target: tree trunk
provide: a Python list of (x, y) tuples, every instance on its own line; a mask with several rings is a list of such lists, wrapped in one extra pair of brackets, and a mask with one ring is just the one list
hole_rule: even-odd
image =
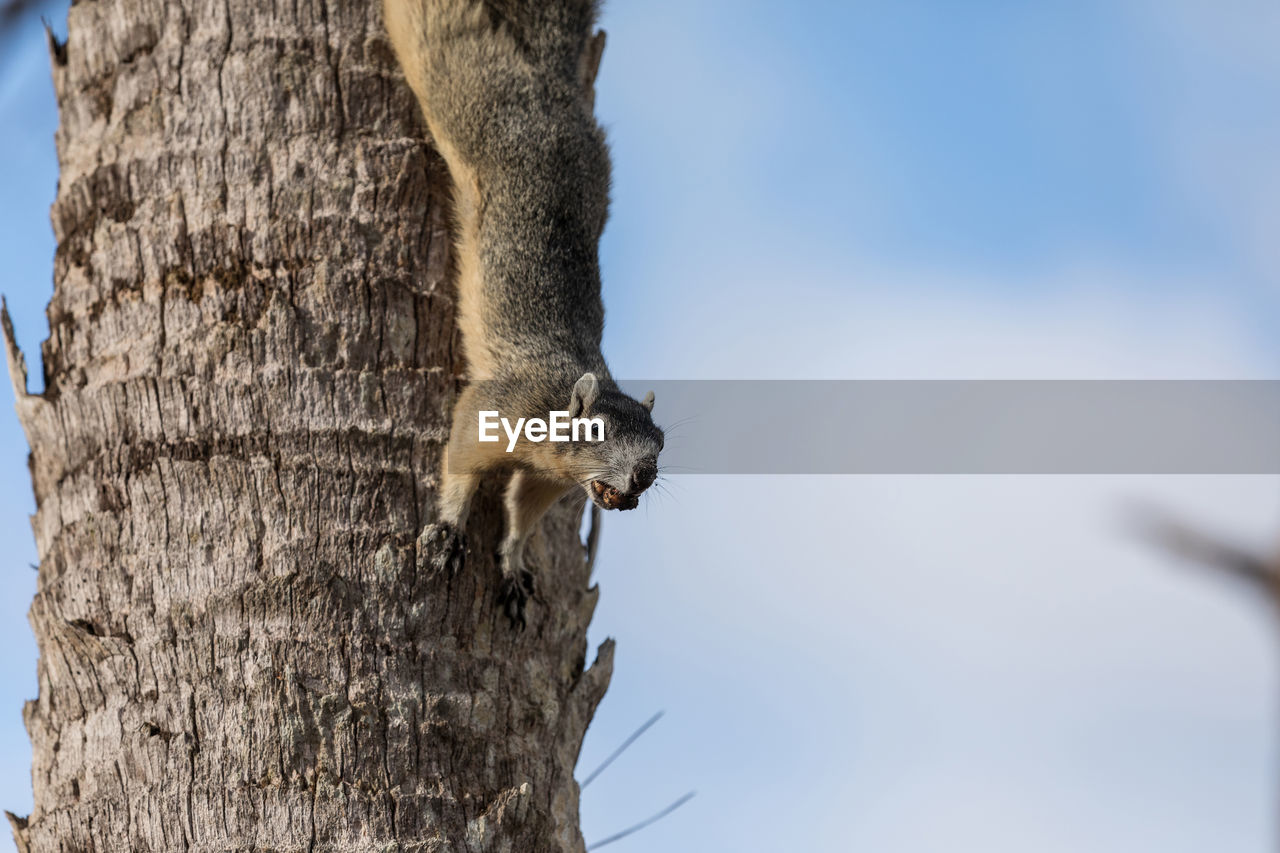
[(526, 632), (514, 632), (495, 604), (499, 575), (492, 556), (503, 524), (493, 489), (483, 492), (469, 523), (469, 564), (457, 578), (431, 574), (416, 535), (434, 517), (437, 470), (459, 371), (452, 299), (447, 179), (392, 56), (376, 2), (100, 0), (71, 7), (68, 45), (54, 48), (61, 176), (53, 217), (58, 244), (43, 394), (25, 395), (25, 370), (5, 318), (8, 355), (31, 452), (40, 571), (30, 619), (39, 644), (39, 696), (24, 709), (33, 748), (34, 812), (11, 820), (23, 851), (320, 850), (581, 851), (574, 766), (585, 729), (610, 677), (611, 643), (585, 673), (586, 629), (596, 598), (578, 535), (582, 497), (568, 498), (549, 514), (527, 557), (541, 568)]

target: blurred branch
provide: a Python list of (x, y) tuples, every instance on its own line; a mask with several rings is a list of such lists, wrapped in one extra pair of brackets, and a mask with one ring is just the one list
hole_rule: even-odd
[(1205, 533), (1187, 523), (1157, 510), (1144, 509), (1136, 519), (1139, 534), (1158, 547), (1189, 562), (1218, 571), (1247, 583), (1274, 603), (1280, 604), (1280, 556), (1264, 557)]
[(611, 754), (592, 772), (580, 784), (580, 789), (584, 789), (645, 732), (664, 715), (665, 711), (659, 711), (644, 723), (635, 731)]
[(0, 34), (15, 23), (25, 12), (39, 5), (40, 0), (0, 0)]
[(606, 838), (588, 845), (587, 850), (594, 850), (621, 839), (650, 825), (670, 814), (693, 798), (696, 792), (690, 791), (667, 807), (649, 818), (622, 831)]

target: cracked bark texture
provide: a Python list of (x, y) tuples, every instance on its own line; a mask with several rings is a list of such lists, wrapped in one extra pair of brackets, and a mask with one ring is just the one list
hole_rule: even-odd
[(611, 644), (585, 670), (586, 628), (596, 600), (578, 533), (582, 497), (567, 498), (548, 515), (527, 556), (539, 569), (540, 589), (525, 633), (513, 632), (494, 604), (499, 577), (492, 555), (502, 524), (494, 487), (484, 490), (470, 519), (468, 568), (455, 578), (431, 574), (416, 535), (434, 515), (437, 468), (460, 369), (453, 320), (447, 178), (394, 61), (375, 1), (85, 0), (70, 8), (67, 46), (53, 50), (61, 178), (52, 216), (58, 241), (42, 394), (25, 394), (25, 370), (5, 318), (10, 370), (30, 447), (40, 571), (30, 619), (39, 644), (38, 693), (23, 714), (33, 743), (34, 812), (10, 819), (22, 851), (581, 851), (574, 766), (583, 734), (610, 677)]

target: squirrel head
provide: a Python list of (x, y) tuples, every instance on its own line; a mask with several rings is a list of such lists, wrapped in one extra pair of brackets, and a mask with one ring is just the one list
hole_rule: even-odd
[(569, 447), (570, 463), (591, 502), (602, 509), (636, 509), (641, 494), (658, 478), (657, 458), (664, 445), (664, 432), (653, 422), (652, 413), (655, 399), (652, 390), (641, 400), (637, 400), (612, 387), (603, 388), (594, 373), (585, 373), (574, 385), (568, 410), (571, 418), (600, 418), (604, 423), (604, 440), (597, 442), (575, 442)]

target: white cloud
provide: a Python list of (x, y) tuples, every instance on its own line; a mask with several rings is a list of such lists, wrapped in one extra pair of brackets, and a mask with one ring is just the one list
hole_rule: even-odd
[[(1092, 850), (1270, 850), (1275, 676), (1267, 612), (1246, 594), (1180, 566), (1136, 541), (1121, 523), (1130, 501), (1150, 500), (1262, 549), (1272, 541), (1280, 511), (1280, 483), (1273, 477), (676, 477), (669, 498), (651, 498), (641, 513), (607, 519), (599, 571), (603, 591), (595, 632), (620, 637), (618, 674), (587, 754), (619, 740), (619, 713), (668, 706), (667, 737), (649, 742), (615, 786), (638, 792), (683, 782), (706, 790), (681, 823), (644, 841), (671, 850)], [(1167, 378), (1268, 376), (1272, 362), (1231, 304), (1186, 281), (1153, 295), (1114, 274), (1079, 272), (1022, 300), (1013, 284), (867, 275), (842, 292), (823, 274), (793, 270), (795, 285), (780, 286), (765, 270), (743, 280), (733, 304), (693, 305), (674, 320), (673, 339), (691, 342), (664, 365), (687, 376)], [(622, 822), (633, 799), (617, 804), (617, 789), (593, 792), (585, 808), (594, 826)]]
[[(611, 351), (618, 375), (635, 375), (633, 364), (643, 364), (647, 378), (1050, 379), (1141, 379), (1272, 378), (1280, 375), (1275, 346), (1211, 280), (1149, 278), (1090, 265), (1035, 280), (1002, 280), (958, 270), (951, 272), (832, 270), (818, 262), (807, 266), (785, 260), (762, 262), (751, 270), (720, 270), (716, 282), (676, 281), (671, 290), (686, 294), (675, 306), (659, 300), (633, 307), (628, 324), (654, 332), (623, 340)], [(655, 341), (679, 342), (679, 346), (655, 345)], [(687, 272), (692, 280), (704, 271)]]
[(1274, 236), (1280, 228), (1280, 120), (1276, 107), (1280, 93), (1280, 7), (1266, 0), (1230, 0), (1209, 4), (1185, 0), (1137, 0), (1128, 6), (1134, 27), (1145, 36), (1143, 51), (1159, 60), (1151, 63), (1145, 120), (1151, 124), (1152, 155), (1184, 189), (1189, 205), (1217, 226), (1218, 236), (1240, 252), (1273, 293), (1280, 288), (1280, 249)]

